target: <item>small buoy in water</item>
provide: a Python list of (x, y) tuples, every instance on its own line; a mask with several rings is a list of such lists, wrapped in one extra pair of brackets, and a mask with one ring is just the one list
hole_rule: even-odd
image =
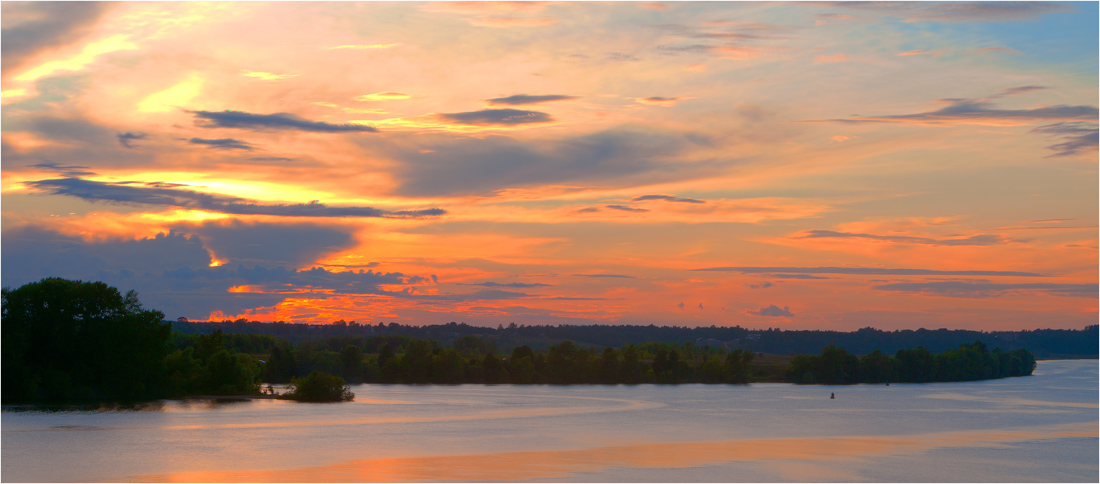
[(830, 399), (835, 399), (835, 393), (831, 393)]

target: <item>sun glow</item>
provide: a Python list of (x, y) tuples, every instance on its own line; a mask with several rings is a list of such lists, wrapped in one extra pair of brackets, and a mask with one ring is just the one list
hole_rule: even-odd
[(144, 113), (155, 113), (170, 112), (179, 109), (184, 106), (199, 94), (204, 83), (203, 77), (197, 73), (191, 73), (186, 79), (169, 88), (150, 95), (138, 103), (137, 110)]
[(33, 81), (50, 75), (59, 71), (79, 71), (84, 69), (101, 55), (108, 53), (125, 50), (137, 50), (138, 46), (128, 41), (130, 35), (114, 35), (103, 40), (87, 44), (80, 54), (68, 59), (51, 61), (47, 62), (29, 70), (14, 79), (20, 81)]

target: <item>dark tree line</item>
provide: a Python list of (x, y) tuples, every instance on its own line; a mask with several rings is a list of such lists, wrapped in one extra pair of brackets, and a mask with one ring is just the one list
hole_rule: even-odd
[(1025, 348), (1002, 353), (999, 347), (990, 351), (980, 340), (970, 344), (964, 344), (955, 349), (935, 354), (922, 347), (898, 350), (893, 358), (877, 350), (860, 357), (835, 346), (827, 346), (820, 355), (799, 355), (792, 358), (787, 370), (787, 380), (795, 383), (814, 384), (818, 383), (837, 384), (900, 382), (933, 382), (968, 381), (1031, 375), (1036, 365), (1033, 355)]
[(941, 352), (976, 341), (1006, 350), (1027, 349), (1039, 358), (1096, 358), (1100, 352), (1100, 335), (1097, 324), (1081, 330), (1047, 329), (984, 332), (967, 330), (927, 329), (886, 331), (870, 328), (849, 332), (810, 330), (784, 330), (777, 328), (755, 330), (739, 327), (695, 327), (623, 325), (500, 325), (495, 328), (456, 323), (416, 326), (393, 323), (363, 323), (339, 321), (325, 325), (257, 322), (241, 319), (236, 321), (210, 322), (176, 322), (172, 328), (188, 334), (207, 334), (218, 328), (227, 334), (248, 335), (268, 335), (296, 343), (338, 337), (400, 336), (434, 340), (448, 346), (460, 338), (468, 336), (494, 340), (496, 345), (505, 352), (521, 345), (545, 352), (552, 345), (568, 340), (585, 347), (622, 347), (653, 342), (680, 344), (710, 339), (720, 340), (728, 349), (742, 349), (759, 353), (783, 355), (816, 353), (828, 345), (843, 347), (856, 354), (867, 354), (877, 349), (891, 354), (901, 349), (924, 347), (933, 352)]
[[(547, 346), (513, 344), (532, 327), (515, 326), (497, 328), (495, 336), (469, 332), (488, 330), (454, 323), (427, 328), (428, 333), (442, 332), (449, 340), (426, 339), (398, 333), (425, 329), (398, 325), (380, 326), (363, 336), (352, 322), (333, 325), (341, 334), (293, 341), (255, 331), (239, 334), (222, 332), (223, 325), (177, 324), (211, 331), (175, 332), (160, 312), (143, 308), (133, 291), (124, 295), (102, 283), (51, 278), (3, 291), (2, 358), (2, 403), (126, 402), (192, 395), (228, 395), (259, 394), (259, 383), (318, 382), (342, 396), (343, 380), (353, 383), (499, 383), (528, 384), (745, 383), (753, 381), (753, 363), (758, 351), (736, 345), (766, 346), (765, 336), (807, 335), (812, 332), (766, 331), (758, 339), (742, 328), (694, 328), (700, 332), (682, 333), (688, 328), (603, 327), (597, 335), (620, 329), (633, 336), (650, 330), (665, 335), (743, 334), (743, 340), (684, 342), (654, 341), (612, 347), (565, 341), (547, 345), (548, 335), (540, 332), (536, 340)], [(934, 354), (924, 347), (897, 350), (892, 358), (876, 348), (859, 357), (831, 344), (819, 355), (793, 356), (786, 373), (787, 382), (826, 383), (960, 381), (1028, 375), (1035, 369), (1035, 358), (1027, 349), (989, 350), (982, 339)], [(533, 330), (567, 333), (577, 327), (545, 326)], [(878, 330), (861, 330), (852, 334), (874, 342)], [(269, 323), (236, 322), (231, 324), (255, 330)], [(1093, 333), (1091, 344), (1096, 345), (1096, 325), (1074, 335)], [(274, 325), (299, 331), (298, 325)]]
[(526, 346), (515, 347), (510, 353), (496, 353), (494, 340), (469, 336), (460, 338), (447, 348), (435, 341), (399, 336), (375, 336), (368, 338), (333, 338), (317, 342), (285, 343), (274, 347), (266, 361), (265, 382), (280, 383), (318, 370), (338, 375), (353, 383), (431, 383), (453, 384), (466, 383), (563, 384), (674, 383), (748, 383), (751, 377), (752, 352), (739, 350), (728, 352), (723, 349), (697, 348), (691, 343), (678, 346), (660, 343), (627, 346), (623, 348), (584, 349), (568, 341), (551, 346), (546, 352), (537, 352)]

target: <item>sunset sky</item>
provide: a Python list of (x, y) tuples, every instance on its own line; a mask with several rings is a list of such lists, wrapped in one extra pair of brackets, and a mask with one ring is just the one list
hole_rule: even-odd
[(1098, 3), (479, 3), (2, 3), (2, 284), (10, 288), (51, 276), (100, 281), (139, 293), (144, 306), (189, 319), (427, 324), (627, 324), (835, 330), (929, 328), (1000, 330), (1083, 327), (1098, 322)]

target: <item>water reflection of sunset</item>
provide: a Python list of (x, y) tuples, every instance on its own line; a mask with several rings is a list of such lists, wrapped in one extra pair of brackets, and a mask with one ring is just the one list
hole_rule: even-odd
[(194, 482), (386, 482), (531, 481), (539, 479), (558, 478), (615, 467), (628, 467), (650, 469), (696, 467), (728, 462), (760, 461), (829, 462), (920, 453), (931, 450), (961, 447), (992, 447), (1025, 441), (1067, 438), (1097, 438), (1097, 422), (1030, 427), (1009, 430), (942, 432), (904, 436), (879, 437), (865, 436), (818, 438), (754, 439), (745, 441), (659, 443), (559, 451), (526, 452), (389, 459), (369, 459), (346, 462), (326, 466), (275, 470), (213, 472), (209, 471), (138, 477), (137, 481)]

